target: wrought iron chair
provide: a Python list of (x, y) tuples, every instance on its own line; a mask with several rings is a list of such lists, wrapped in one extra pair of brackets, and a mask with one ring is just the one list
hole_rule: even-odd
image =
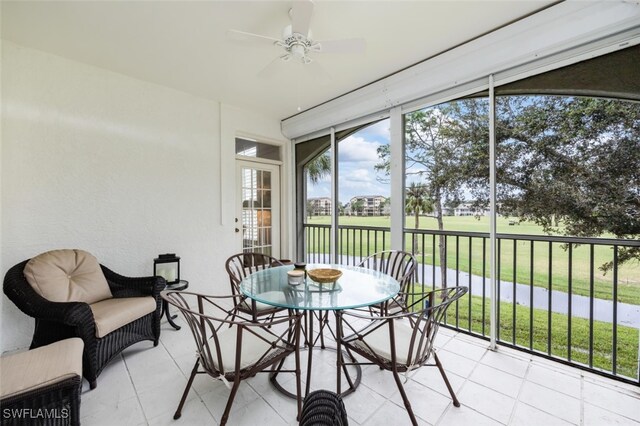
[[(231, 390), (220, 424), (225, 425), (228, 419), (231, 407), (241, 381), (254, 376), (273, 366), (280, 372), (295, 372), (298, 412), (298, 419), (302, 410), (299, 347), (301, 314), (286, 311), (265, 322), (254, 322), (252, 316), (245, 316), (233, 309), (228, 311), (227, 305), (235, 296), (209, 296), (187, 292), (165, 291), (160, 296), (170, 304), (180, 310), (191, 330), (196, 344), (198, 356), (173, 419), (180, 419), (182, 409), (196, 374), (208, 374), (213, 378), (223, 381)], [(281, 369), (284, 358), (293, 353), (295, 357), (295, 370), (285, 370)]]
[[(368, 317), (354, 312), (337, 312), (338, 333), (338, 385), (340, 381), (340, 370), (347, 365), (377, 365), (382, 369), (391, 371), (400, 392), (413, 426), (417, 424), (410, 402), (403, 387), (400, 373), (409, 374), (412, 370), (424, 366), (437, 366), (451, 395), (454, 406), (459, 407), (459, 402), (451, 386), (440, 361), (433, 346), (440, 323), (448, 307), (468, 291), (468, 287), (450, 287), (431, 291), (408, 306), (409, 311), (419, 308), (416, 312), (402, 312), (389, 316), (380, 316), (372, 315)], [(365, 358), (369, 362), (345, 362), (341, 354), (342, 346), (351, 355), (352, 351)], [(363, 328), (357, 329), (349, 323), (349, 319), (360, 320), (364, 319), (370, 322)], [(433, 356), (434, 363), (428, 363)]]
[(402, 251), (390, 250), (376, 253), (362, 260), (358, 266), (378, 271), (389, 275), (396, 279), (400, 284), (400, 290), (396, 296), (378, 307), (380, 315), (387, 315), (394, 312), (403, 311), (407, 311), (408, 295), (411, 291), (411, 285), (413, 284), (417, 266), (417, 262), (412, 254)]
[[(253, 252), (246, 252), (233, 255), (226, 260), (225, 267), (229, 276), (232, 293), (236, 310), (243, 313), (252, 315), (254, 321), (261, 317), (269, 317), (282, 310), (282, 308), (278, 308), (248, 299), (240, 290), (240, 284), (243, 279), (255, 272), (275, 266), (284, 266), (279, 260), (271, 256), (265, 254)], [(283, 303), (286, 302), (283, 295)]]

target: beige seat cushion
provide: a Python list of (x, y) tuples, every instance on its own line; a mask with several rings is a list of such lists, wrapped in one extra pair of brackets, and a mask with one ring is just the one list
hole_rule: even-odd
[[(272, 346), (269, 342), (274, 341), (278, 338), (272, 335), (261, 327), (251, 327), (252, 331), (266, 339), (265, 341), (246, 329), (243, 331), (240, 370), (251, 366), (257, 362)], [(218, 339), (220, 346), (224, 372), (227, 373), (236, 371), (236, 353), (237, 327), (235, 324), (233, 327), (223, 328), (218, 332)], [(214, 347), (214, 340), (212, 339), (208, 342), (211, 346), (212, 358), (215, 368), (220, 372), (217, 356)]]
[[(370, 353), (372, 349), (379, 357), (391, 361), (391, 349), (389, 331), (389, 327), (386, 323), (365, 336), (363, 340), (371, 349), (367, 348), (362, 342), (358, 341), (353, 342), (354, 345), (359, 346)], [(407, 365), (410, 344), (413, 337), (413, 329), (410, 325), (408, 320), (394, 320), (394, 332), (396, 352), (396, 362), (399, 364)], [(417, 347), (420, 341), (420, 331), (418, 331), (415, 340), (411, 362), (413, 364), (416, 360)]]
[(4, 399), (24, 393), (74, 377), (82, 375), (82, 357), (84, 344), (80, 338), (70, 338), (45, 346), (0, 358), (0, 398)]
[[(287, 301), (285, 296), (282, 291), (269, 291), (258, 294), (260, 298), (261, 297), (270, 300), (283, 306), (287, 306)], [(255, 302), (257, 314), (258, 313), (269, 310), (277, 309), (277, 306), (270, 305), (257, 301)], [(252, 309), (252, 301), (249, 299), (245, 299), (244, 304), (246, 310), (251, 311)]]
[(90, 305), (95, 320), (96, 330), (96, 337), (101, 338), (115, 330), (148, 314), (156, 310), (156, 302), (154, 298), (150, 296), (144, 297), (114, 298), (94, 303)]
[(89, 304), (113, 297), (112, 293), (96, 258), (88, 252), (80, 250), (63, 249), (50, 251), (39, 255), (29, 260), (26, 265), (24, 271), (25, 278), (38, 294), (50, 301), (57, 302), (84, 302)]

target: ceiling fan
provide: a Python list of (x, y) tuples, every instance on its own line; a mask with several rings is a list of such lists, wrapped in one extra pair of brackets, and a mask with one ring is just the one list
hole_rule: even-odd
[(282, 38), (276, 38), (233, 29), (227, 31), (227, 38), (234, 40), (254, 42), (275, 46), (281, 49), (281, 54), (258, 74), (263, 75), (278, 62), (296, 62), (306, 65), (317, 64), (311, 54), (320, 53), (337, 53), (356, 54), (365, 52), (365, 41), (361, 38), (355, 38), (323, 41), (313, 40), (310, 28), (311, 18), (313, 14), (314, 4), (311, 0), (297, 0), (292, 2), (292, 8), (288, 11), (291, 23), (282, 30)]

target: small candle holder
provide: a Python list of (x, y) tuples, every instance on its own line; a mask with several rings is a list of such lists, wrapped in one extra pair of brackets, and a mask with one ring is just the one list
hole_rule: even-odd
[(165, 254), (160, 254), (154, 261), (154, 276), (161, 276), (166, 280), (167, 284), (177, 284), (180, 280), (180, 257), (178, 257), (173, 253), (169, 253)]
[(305, 272), (300, 270), (295, 270), (290, 271), (287, 272), (289, 285), (296, 286), (300, 284), (304, 281), (305, 276)]

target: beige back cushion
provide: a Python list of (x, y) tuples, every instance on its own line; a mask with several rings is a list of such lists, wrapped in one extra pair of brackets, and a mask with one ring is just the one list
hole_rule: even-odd
[(57, 302), (69, 302), (73, 301), (84, 302), (89, 304), (113, 297), (110, 289), (98, 262), (94, 256), (85, 251), (65, 249), (50, 251), (39, 255), (29, 260), (25, 266), (24, 273), (27, 280), (37, 293), (50, 301)]

